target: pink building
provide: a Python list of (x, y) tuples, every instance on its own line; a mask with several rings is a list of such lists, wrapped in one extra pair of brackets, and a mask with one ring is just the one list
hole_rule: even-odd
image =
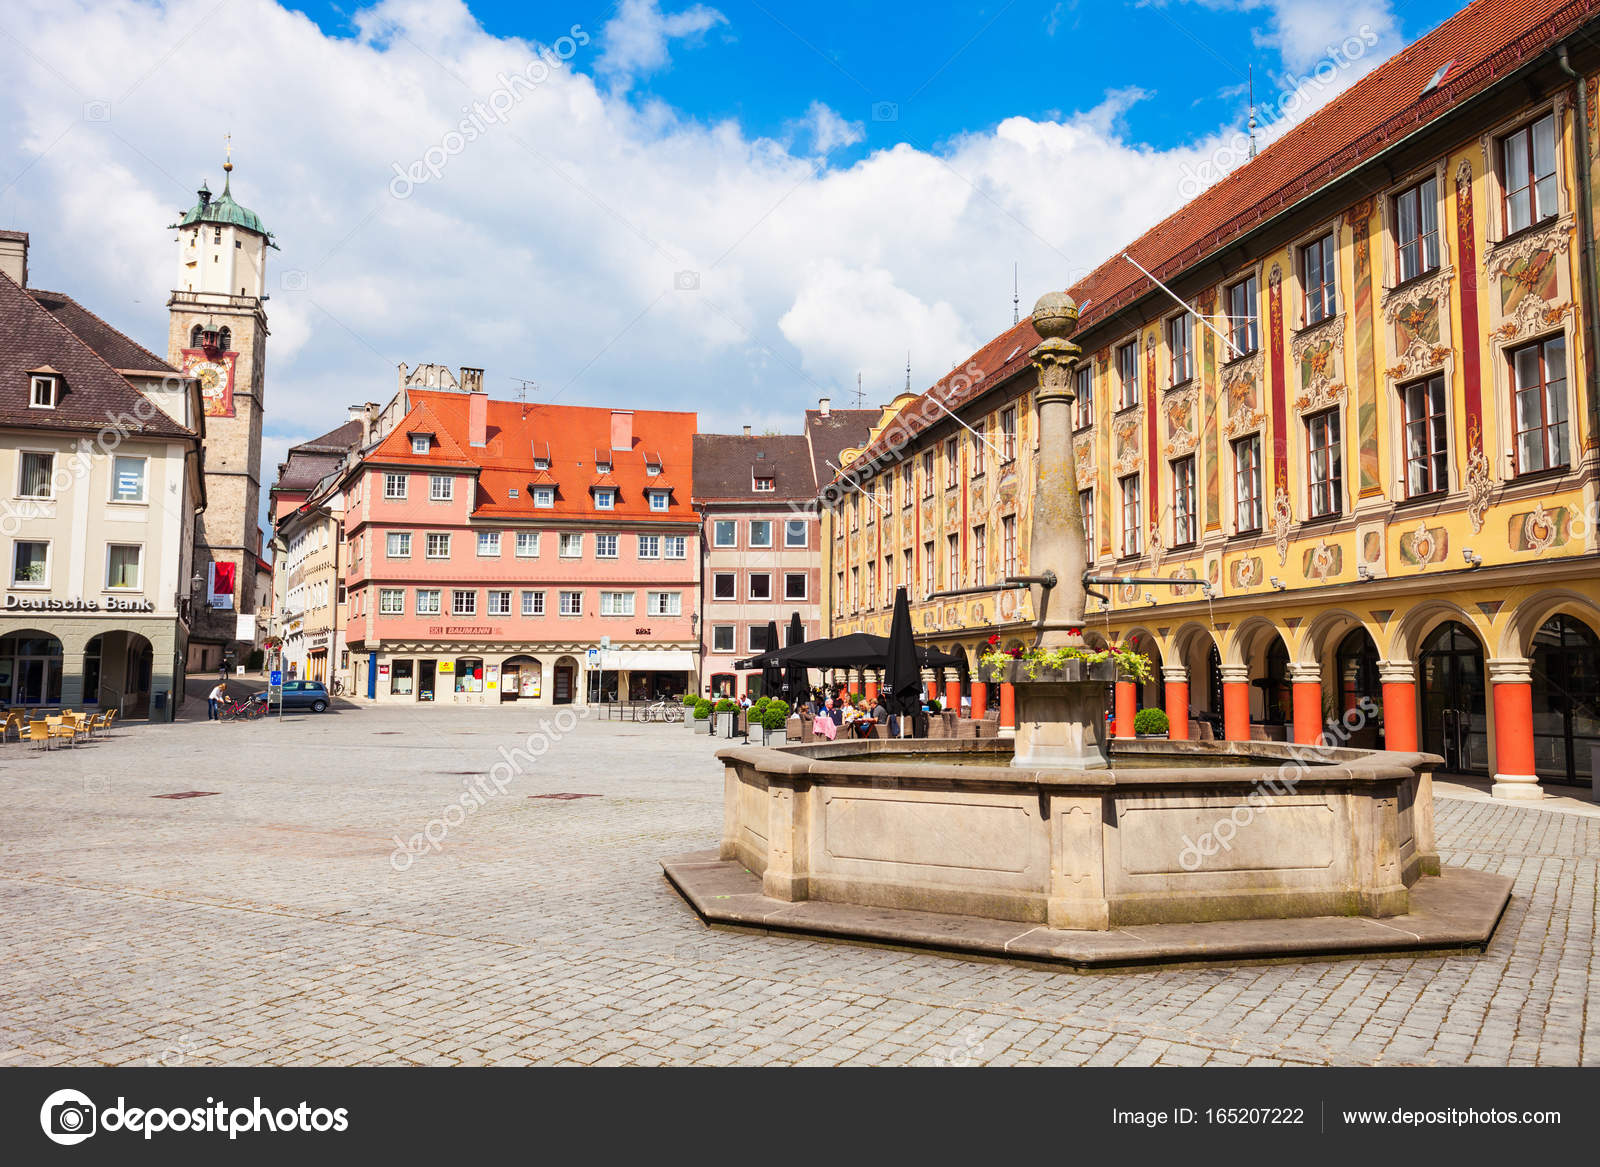
[(671, 696), (697, 686), (695, 618), (700, 527), (689, 501), (696, 414), (545, 405), (490, 400), (484, 392), (409, 390), (404, 413), (347, 473), (344, 527), (349, 646), (356, 696), (390, 702), (533, 703), (544, 705)]

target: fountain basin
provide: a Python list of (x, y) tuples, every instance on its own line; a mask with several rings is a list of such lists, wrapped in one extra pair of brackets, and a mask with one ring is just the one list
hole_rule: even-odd
[[(866, 741), (725, 750), (724, 830), (718, 854), (760, 876), (763, 895), (782, 902), (816, 900), (872, 907), (959, 914), (1070, 929), (1266, 918), (1405, 915), (1416, 879), (1440, 872), (1433, 832), (1430, 769), (1441, 761), (1431, 755), (1292, 746), (1283, 743), (1118, 741), (1104, 770), (1014, 767), (1010, 742), (917, 742), (913, 764), (902, 741)], [(974, 754), (993, 754), (993, 765), (972, 765)], [(962, 764), (941, 764), (940, 754), (954, 754)]]

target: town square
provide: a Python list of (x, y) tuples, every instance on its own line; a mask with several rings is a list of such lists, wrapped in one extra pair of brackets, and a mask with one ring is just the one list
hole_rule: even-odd
[[(1071, 1068), (1070, 1122), (1100, 1133), (1172, 1124), (1366, 1147), (1374, 1126), (1404, 1126), (1436, 1152), (1484, 1126), (1592, 1133), (1600, 798), (1600, 0), (1373, 0), (1340, 12), (1294, 0), (769, 8), (637, 0), (569, 11), (486, 0), (19, 1), (0, 20), (19, 70), (0, 92), (0, 398), (0, 967), (0, 1107), (35, 1148), (303, 1138), (327, 1155), (445, 1150), (418, 1107), (468, 1097), (490, 1066), (500, 1128), (555, 1066), (566, 1117), (652, 1091), (603, 1068), (656, 1068), (667, 1108), (683, 1067), (728, 1067), (735, 1091), (770, 1068)], [(180, 1095), (249, 1081), (253, 1106)], [(379, 1122), (378, 1080), (407, 1083)], [(998, 1107), (1007, 1075), (973, 1075)]]

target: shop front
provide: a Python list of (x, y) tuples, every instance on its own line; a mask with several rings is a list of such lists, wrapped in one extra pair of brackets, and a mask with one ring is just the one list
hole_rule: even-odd
[(178, 622), (170, 618), (139, 619), (137, 614), (118, 610), (85, 611), (68, 615), (49, 613), (0, 620), (0, 708), (116, 710), (124, 719), (171, 721), (182, 691), (187, 638)]

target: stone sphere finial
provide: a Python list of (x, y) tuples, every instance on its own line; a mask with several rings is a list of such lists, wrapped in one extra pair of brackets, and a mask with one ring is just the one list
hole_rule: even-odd
[(1043, 339), (1065, 338), (1075, 330), (1078, 318), (1078, 308), (1074, 300), (1064, 292), (1049, 292), (1038, 299), (1032, 313), (1032, 321), (1037, 332)]

